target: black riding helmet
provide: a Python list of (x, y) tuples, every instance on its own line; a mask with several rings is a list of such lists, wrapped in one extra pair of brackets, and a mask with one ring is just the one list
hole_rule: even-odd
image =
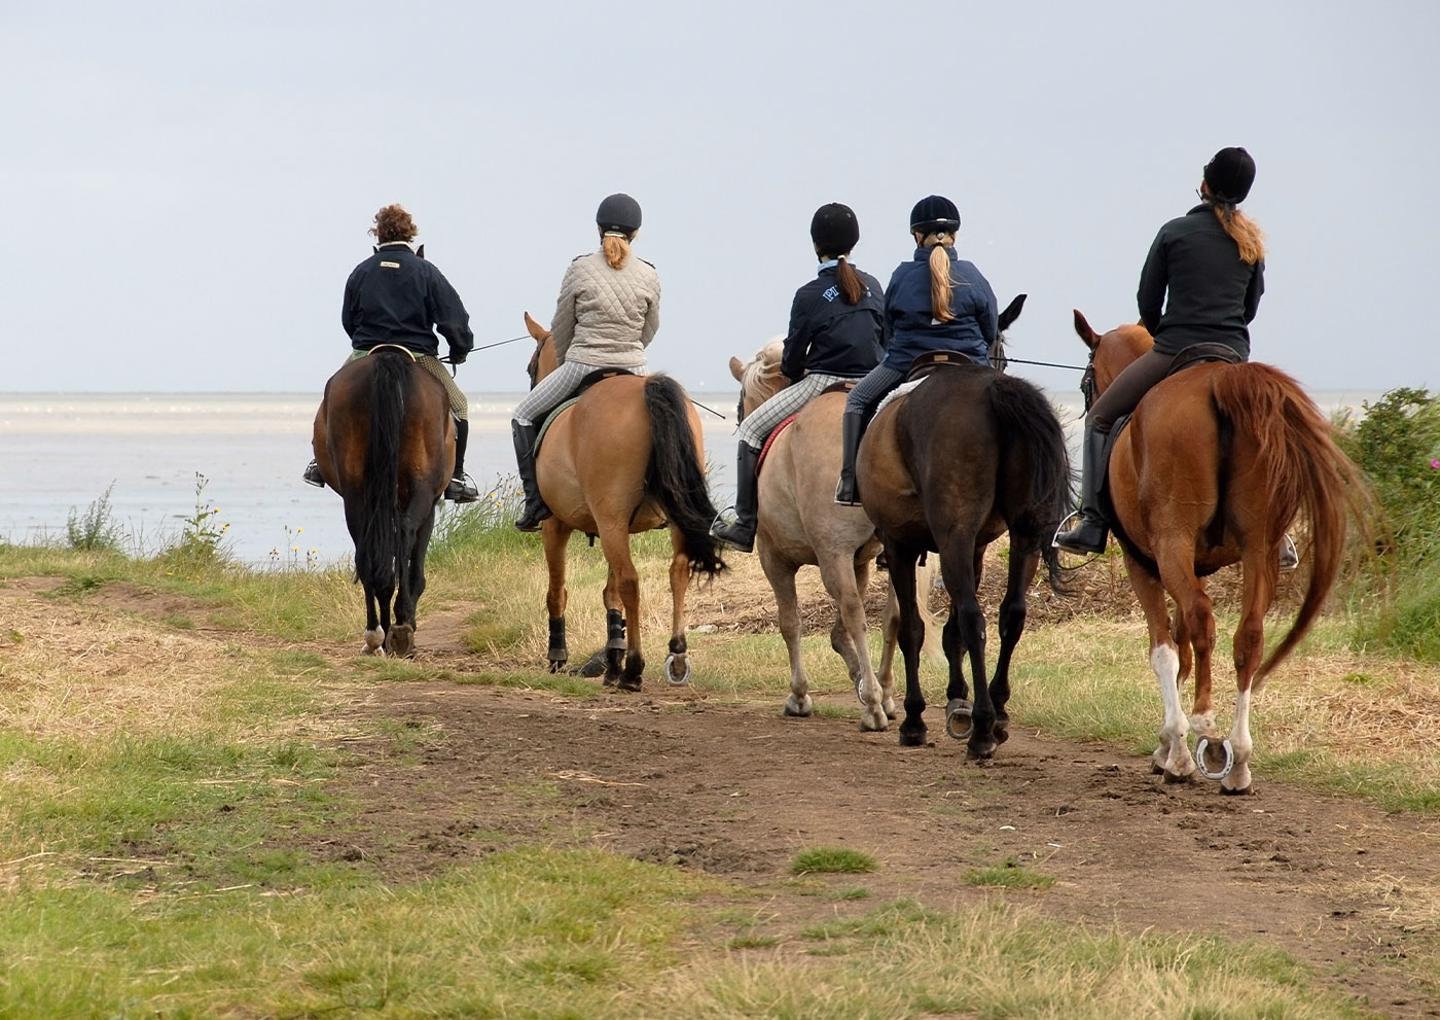
[(596, 223), (602, 231), (617, 231), (628, 235), (632, 234), (640, 228), (642, 220), (641, 208), (636, 200), (624, 193), (616, 193), (607, 197), (600, 203), (596, 216)]
[(813, 216), (810, 228), (810, 235), (819, 255), (838, 256), (848, 254), (858, 242), (860, 235), (857, 219), (852, 209), (842, 203), (829, 203), (819, 208)]
[(910, 218), (910, 231), (928, 235), (934, 233), (957, 233), (961, 223), (958, 207), (950, 200), (942, 196), (932, 195), (920, 200), (913, 208)]
[(1256, 165), (1252, 156), (1242, 147), (1226, 147), (1218, 151), (1204, 169), (1203, 176), (1212, 196), (1219, 201), (1238, 205), (1245, 199), (1252, 187), (1256, 174)]

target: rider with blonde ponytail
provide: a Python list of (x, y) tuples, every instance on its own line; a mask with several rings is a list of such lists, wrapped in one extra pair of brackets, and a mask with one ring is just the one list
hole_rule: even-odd
[(795, 292), (780, 368), (791, 383), (747, 415), (739, 427), (740, 440), (737, 457), (737, 497), (734, 522), (717, 521), (710, 531), (713, 536), (746, 553), (753, 549), (758, 516), (758, 467), (761, 451), (769, 435), (783, 420), (800, 412), (807, 402), (837, 383), (862, 377), (875, 368), (884, 351), (884, 296), (878, 280), (854, 267), (848, 257), (861, 236), (854, 212), (842, 203), (830, 203), (815, 211), (810, 230), (819, 272)]
[(654, 266), (632, 255), (630, 246), (641, 225), (641, 206), (627, 194), (613, 194), (603, 200), (595, 216), (601, 239), (601, 250), (573, 259), (564, 277), (551, 329), (559, 366), (537, 384), (512, 412), (512, 430), (518, 470), (527, 501), (521, 518), (514, 523), (521, 531), (535, 531), (550, 513), (539, 494), (534, 455), (538, 421), (575, 393), (587, 376), (609, 367), (640, 374), (645, 372), (646, 350), (659, 328), (660, 283)]
[(972, 263), (958, 258), (953, 245), (961, 222), (956, 205), (947, 198), (931, 195), (916, 204), (910, 216), (910, 229), (917, 246), (913, 259), (897, 267), (885, 292), (885, 325), (889, 338), (884, 361), (870, 372), (849, 394), (843, 419), (843, 466), (834, 501), (843, 505), (860, 505), (854, 469), (863, 427), (882, 399), (904, 380), (914, 361), (922, 355), (939, 352), (958, 353), (981, 365), (989, 365), (989, 350), (998, 336), (998, 306), (989, 282)]
[(1077, 526), (1056, 536), (1057, 546), (1078, 553), (1102, 553), (1108, 541), (1109, 524), (1100, 506), (1099, 494), (1107, 438), (1117, 419), (1135, 410), (1144, 394), (1166, 376), (1177, 355), (1196, 344), (1221, 344), (1232, 348), (1243, 361), (1250, 355), (1249, 323), (1255, 318), (1264, 288), (1264, 246), (1259, 228), (1238, 207), (1251, 190), (1256, 174), (1255, 161), (1243, 147), (1221, 149), (1204, 168), (1200, 203), (1183, 216), (1165, 223), (1156, 236), (1143, 267), (1137, 296), (1141, 322), (1154, 338), (1154, 347), (1125, 368), (1095, 402), (1087, 416), (1083, 448), (1082, 508)]

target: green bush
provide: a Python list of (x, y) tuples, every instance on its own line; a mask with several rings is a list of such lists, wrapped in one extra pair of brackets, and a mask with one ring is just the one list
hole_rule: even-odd
[(1369, 578), (1387, 595), (1383, 605), (1359, 624), (1354, 635), (1358, 644), (1378, 643), (1426, 660), (1440, 661), (1440, 398), (1423, 389), (1401, 388), (1389, 391), (1373, 404), (1366, 402), (1361, 420), (1341, 422), (1340, 437), (1345, 450), (1365, 473), (1384, 516), (1375, 567)]
[(66, 527), (67, 541), (70, 548), (79, 551), (115, 552), (119, 550), (121, 538), (120, 528), (113, 522), (110, 498), (114, 485), (113, 481), (101, 495), (91, 502), (82, 514), (72, 507), (68, 515)]

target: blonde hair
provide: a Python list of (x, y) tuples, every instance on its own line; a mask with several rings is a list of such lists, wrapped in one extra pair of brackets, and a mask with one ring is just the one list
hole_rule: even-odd
[(952, 299), (952, 287), (951, 264), (947, 248), (954, 244), (954, 235), (947, 232), (937, 232), (926, 235), (921, 242), (922, 246), (932, 248), (928, 261), (931, 278), (932, 315), (939, 323), (951, 322), (955, 317), (951, 309)]
[(1241, 259), (1247, 264), (1253, 266), (1264, 258), (1264, 243), (1263, 234), (1257, 224), (1233, 204), (1212, 201), (1213, 210), (1226, 233), (1237, 245)]
[(864, 295), (864, 288), (858, 275), (848, 260), (848, 256), (842, 254), (837, 257), (837, 280), (844, 302), (850, 305), (856, 305)]
[(630, 254), (630, 241), (628, 237), (616, 231), (607, 231), (602, 234), (602, 249), (607, 262), (612, 269), (618, 270), (623, 266)]

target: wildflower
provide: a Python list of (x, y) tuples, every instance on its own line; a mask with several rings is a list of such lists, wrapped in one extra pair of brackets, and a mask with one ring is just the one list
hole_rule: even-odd
[(304, 529), (305, 528), (301, 527), (296, 529), (296, 533), (297, 535), (303, 533)]
[(293, 552), (299, 552), (300, 548), (298, 545), (292, 545), (291, 550)]
[(1432, 470), (1440, 470), (1440, 458), (1432, 458), (1430, 461), (1430, 466)]

